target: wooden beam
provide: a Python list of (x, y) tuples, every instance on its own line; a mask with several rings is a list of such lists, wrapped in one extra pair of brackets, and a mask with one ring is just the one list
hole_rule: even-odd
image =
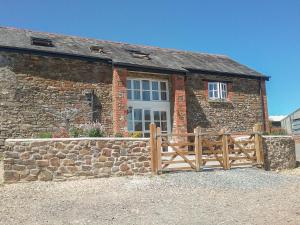
[(157, 159), (156, 140), (156, 126), (153, 122), (151, 125), (150, 123), (150, 139), (151, 155), (151, 167), (152, 173), (153, 175), (157, 175)]

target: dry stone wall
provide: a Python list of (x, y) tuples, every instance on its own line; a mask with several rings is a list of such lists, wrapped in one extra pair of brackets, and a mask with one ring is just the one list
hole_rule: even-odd
[(6, 141), (4, 156), (4, 183), (12, 183), (26, 181), (34, 181), (38, 180), (43, 181), (60, 180), (73, 179), (77, 177), (95, 177), (124, 176), (146, 174), (151, 172), (150, 165), (149, 144), (149, 140), (140, 138), (136, 139), (129, 139), (119, 138), (115, 139), (105, 138), (76, 138), (71, 139), (12, 139)]
[(292, 169), (296, 167), (295, 141), (292, 136), (263, 136), (263, 144), (265, 163), (265, 168), (268, 170)]

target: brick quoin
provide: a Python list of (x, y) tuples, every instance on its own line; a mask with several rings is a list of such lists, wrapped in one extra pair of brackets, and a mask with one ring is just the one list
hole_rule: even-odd
[(113, 72), (113, 83), (112, 87), (113, 97), (113, 130), (114, 134), (119, 133), (126, 134), (127, 132), (127, 101), (126, 84), (126, 80), (128, 72), (127, 69), (123, 68), (114, 67)]
[(263, 80), (261, 81), (262, 97), (262, 104), (263, 110), (264, 116), (263, 114), (264, 124), (264, 131), (269, 132), (270, 130), (269, 121), (268, 110), (267, 103), (266, 86), (265, 80)]
[(187, 131), (187, 109), (186, 100), (185, 81), (184, 76), (177, 75), (173, 75), (172, 78), (173, 91), (174, 101), (174, 105), (173, 126), (173, 133), (186, 133)]

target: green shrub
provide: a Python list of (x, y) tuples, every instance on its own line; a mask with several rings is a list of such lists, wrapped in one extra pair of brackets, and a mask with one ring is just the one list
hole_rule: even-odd
[(135, 131), (130, 133), (129, 132), (129, 136), (133, 138), (141, 138), (143, 136), (141, 131)]
[(118, 137), (124, 137), (122, 133), (115, 133), (115, 135), (113, 136)]
[(74, 127), (70, 129), (69, 132), (71, 137), (80, 137), (78, 136), (83, 135), (83, 131), (84, 130)]
[(104, 136), (104, 132), (99, 129), (93, 128), (94, 129), (90, 129), (88, 132), (88, 136), (91, 137), (103, 137)]
[(42, 132), (38, 134), (38, 138), (52, 138), (52, 133), (50, 132)]

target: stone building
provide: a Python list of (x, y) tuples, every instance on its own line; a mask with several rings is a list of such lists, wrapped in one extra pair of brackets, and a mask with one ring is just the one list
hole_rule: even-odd
[(300, 108), (299, 108), (281, 120), (281, 127), (286, 130), (287, 133), (295, 135), (300, 136)]
[(0, 137), (0, 146), (4, 144), (4, 139), (15, 137), (31, 137), (42, 131), (50, 131), (62, 126), (85, 123), (89, 121), (100, 121), (105, 128), (107, 135), (113, 135), (120, 132), (125, 135), (130, 131), (141, 131), (146, 138), (149, 134), (149, 123), (154, 122), (161, 127), (163, 132), (183, 132), (190, 131), (197, 126), (210, 130), (217, 130), (225, 128), (232, 132), (240, 133), (250, 131), (255, 123), (260, 122), (264, 124), (264, 128), (268, 129), (267, 120), (268, 116), (265, 81), (269, 78), (225, 56), (127, 44), (24, 30), (0, 27), (0, 120), (1, 124)]

